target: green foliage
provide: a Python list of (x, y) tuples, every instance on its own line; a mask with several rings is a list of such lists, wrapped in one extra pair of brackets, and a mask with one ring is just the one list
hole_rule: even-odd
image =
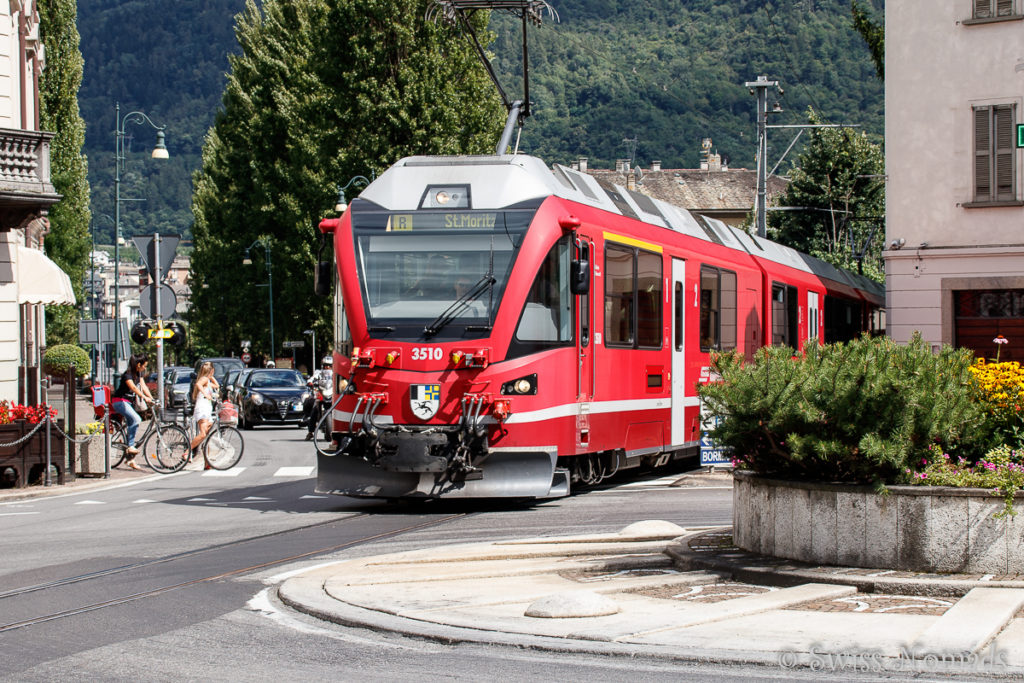
[[(771, 123), (796, 123), (800, 112), (812, 105), (827, 121), (857, 123), (876, 138), (883, 133), (883, 87), (876, 78), (869, 50), (852, 27), (847, 0), (781, 3), (756, 1), (672, 0), (627, 3), (614, 0), (561, 0), (555, 4), (561, 23), (547, 22), (529, 34), (531, 116), (524, 127), (521, 149), (551, 162), (567, 163), (580, 155), (589, 156), (593, 167), (607, 167), (626, 155), (623, 139), (637, 137), (636, 164), (661, 159), (665, 168), (697, 168), (701, 138), (712, 137), (716, 149), (735, 166), (753, 168), (756, 147), (755, 101), (743, 84), (761, 74), (780, 80), (786, 89), (780, 103), (787, 111)], [(201, 149), (222, 97), (229, 56), (241, 50), (232, 31), (233, 17), (244, 9), (244, 0), (178, 0), (169, 12), (163, 0), (92, 0), (80, 3), (79, 15), (86, 72), (81, 95), (94, 212), (113, 215), (114, 103), (120, 101), (125, 112), (140, 108), (166, 127), (171, 159), (157, 163), (145, 157), (153, 142), (152, 132), (139, 127), (122, 186), (124, 196), (147, 199), (125, 204), (124, 233), (190, 234), (191, 173), (201, 165)], [(408, 31), (423, 23), (424, 12), (387, 11), (387, 4), (377, 0), (346, 16), (352, 21), (327, 27), (317, 40), (335, 45), (349, 60), (367, 47), (354, 44), (348, 53), (349, 33), (368, 27), (384, 36), (381, 24), (390, 15)], [(501, 81), (512, 98), (521, 96), (521, 22), (505, 13), (493, 13), (490, 28), (498, 35), (492, 51)], [(790, 132), (773, 131), (769, 136), (770, 153), (775, 159), (790, 142)], [(472, 102), (476, 92), (438, 91), (436, 102)], [(98, 223), (101, 242), (112, 243), (111, 225)], [(466, 69), (476, 78), (480, 68), (474, 64)], [(296, 125), (320, 126), (320, 118)], [(418, 109), (403, 115), (418, 118)], [(374, 94), (363, 87), (363, 98)]]
[(76, 374), (81, 377), (91, 375), (92, 369), (89, 353), (80, 347), (72, 344), (61, 344), (47, 348), (43, 360), (43, 371), (48, 375), (65, 378), (71, 365), (76, 368)]
[(884, 25), (874, 22), (869, 15), (868, 11), (856, 0), (851, 1), (851, 10), (854, 27), (862, 37), (869, 49), (879, 80), (884, 81), (884, 63), (885, 59), (884, 40)]
[[(848, 128), (836, 129), (813, 129), (807, 148), (800, 155), (786, 191), (777, 201), (780, 206), (800, 208), (796, 210), (768, 212), (769, 236), (784, 244), (819, 257), (839, 267), (854, 270), (862, 266), (864, 274), (880, 282), (885, 281), (881, 253), (884, 240), (884, 157), (881, 147), (871, 142), (864, 133)], [(808, 115), (809, 124), (823, 123), (813, 110)], [(863, 251), (863, 266), (857, 262)]]
[(994, 516), (998, 518), (1016, 514), (1013, 504), (1015, 494), (1024, 488), (1024, 453), (1013, 450), (1006, 444), (993, 449), (977, 462), (973, 463), (962, 457), (954, 458), (935, 446), (930, 449), (929, 457), (923, 460), (920, 466), (904, 471), (909, 483), (919, 485), (982, 488), (991, 488), (1004, 498), (1004, 509)]
[(971, 352), (944, 347), (937, 355), (916, 335), (907, 345), (899, 345), (887, 338), (864, 338), (844, 344), (818, 345), (813, 339), (805, 345), (802, 356), (793, 357), (791, 348), (769, 346), (758, 351), (753, 362), (745, 365), (740, 353), (713, 355), (712, 366), (721, 376), (722, 382), (703, 386), (698, 390), (711, 414), (723, 418), (712, 436), (733, 450), (739, 462), (760, 474), (804, 480), (875, 484), (898, 481), (910, 467), (925, 458), (931, 445), (967, 455), (983, 452), (986, 445), (985, 412), (971, 397)]
[[(503, 122), (500, 102), (468, 42), (452, 28), (423, 21), (426, 0), (314, 0), (298, 3), (281, 0), (265, 0), (260, 6), (250, 0), (235, 29), (243, 53), (230, 57), (231, 68), (221, 110), (203, 148), (203, 167), (195, 176), (191, 333), (221, 352), (239, 347), (240, 339), (252, 340), (254, 354), (267, 353), (269, 305), (266, 287), (268, 266), (274, 275), (275, 343), (303, 338), (303, 330), (315, 326), (321, 339), (329, 339), (329, 301), (313, 295), (313, 267), (321, 237), (316, 226), (336, 202), (337, 187), (356, 175), (371, 177), (404, 155), (482, 153), (495, 144)], [(478, 34), (486, 38), (486, 13), (476, 16)], [(242, 266), (243, 252), (258, 239), (251, 252), (253, 265)]]
[[(47, 254), (69, 275), (77, 300), (85, 300), (83, 283), (88, 263), (90, 210), (86, 160), (82, 152), (86, 128), (80, 115), (77, 97), (82, 78), (83, 60), (79, 48), (79, 34), (76, 25), (77, 9), (75, 0), (41, 0), (38, 4), (41, 37), (46, 50), (46, 67), (40, 78), (40, 124), (42, 129), (56, 132), (50, 148), (51, 178), (57, 193), (63, 195), (63, 199), (48, 211), (52, 230), (45, 240)], [(79, 313), (74, 306), (52, 306), (47, 308), (47, 337), (50, 343), (77, 341)]]

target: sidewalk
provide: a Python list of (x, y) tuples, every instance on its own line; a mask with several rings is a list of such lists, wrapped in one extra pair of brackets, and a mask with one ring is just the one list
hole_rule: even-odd
[[(97, 489), (155, 475), (150, 469), (133, 470), (123, 466), (111, 470), (109, 479), (99, 476), (79, 477), (62, 485), (57, 484), (55, 480), (49, 487), (39, 484), (21, 488), (0, 488), (0, 504), (32, 498), (57, 495)], [(76, 419), (79, 425), (95, 421), (94, 413), (90, 397), (83, 394), (75, 394)], [(59, 385), (50, 388), (47, 395), (49, 404), (57, 410), (58, 419), (66, 419), (66, 412), (63, 397), (63, 387)], [(63, 458), (67, 447), (66, 442), (53, 443), (52, 456), (55, 461)], [(82, 438), (80, 434), (75, 437)]]
[(283, 581), (277, 595), (287, 605), (325, 620), (451, 642), (502, 644), (563, 651), (657, 657), (698, 661), (738, 662), (833, 671), (960, 673), (1001, 675), (1024, 672), (1024, 577), (942, 576), (835, 567), (810, 567), (753, 555), (731, 546), (731, 528), (684, 529), (661, 520), (634, 523), (617, 534), (494, 541), (362, 558), (313, 569)]

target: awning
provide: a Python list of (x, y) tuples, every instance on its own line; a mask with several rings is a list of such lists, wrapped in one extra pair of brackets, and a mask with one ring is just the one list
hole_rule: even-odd
[(18, 245), (17, 279), (19, 304), (75, 304), (76, 301), (69, 276), (40, 250)]

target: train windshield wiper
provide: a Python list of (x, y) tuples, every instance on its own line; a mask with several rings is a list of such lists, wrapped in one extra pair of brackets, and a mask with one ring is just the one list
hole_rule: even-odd
[(445, 326), (465, 310), (471, 302), (479, 298), (482, 294), (491, 290), (497, 280), (488, 272), (463, 295), (457, 299), (431, 323), (424, 328), (424, 333), (429, 336), (434, 336)]

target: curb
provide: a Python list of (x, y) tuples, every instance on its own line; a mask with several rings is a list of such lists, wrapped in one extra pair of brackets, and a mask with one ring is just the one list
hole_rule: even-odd
[[(676, 539), (665, 551), (679, 569), (686, 571), (703, 570), (730, 573), (737, 581), (784, 587), (807, 583), (822, 583), (852, 586), (862, 593), (893, 593), (904, 595), (927, 597), (962, 597), (975, 588), (1024, 588), (1024, 580), (994, 581), (948, 578), (935, 574), (922, 574), (912, 577), (867, 576), (815, 570), (816, 566), (789, 560), (781, 560), (745, 551), (735, 547), (714, 551), (696, 551), (689, 547), (689, 541), (708, 532), (700, 532)], [(719, 530), (732, 530), (728, 525)]]

